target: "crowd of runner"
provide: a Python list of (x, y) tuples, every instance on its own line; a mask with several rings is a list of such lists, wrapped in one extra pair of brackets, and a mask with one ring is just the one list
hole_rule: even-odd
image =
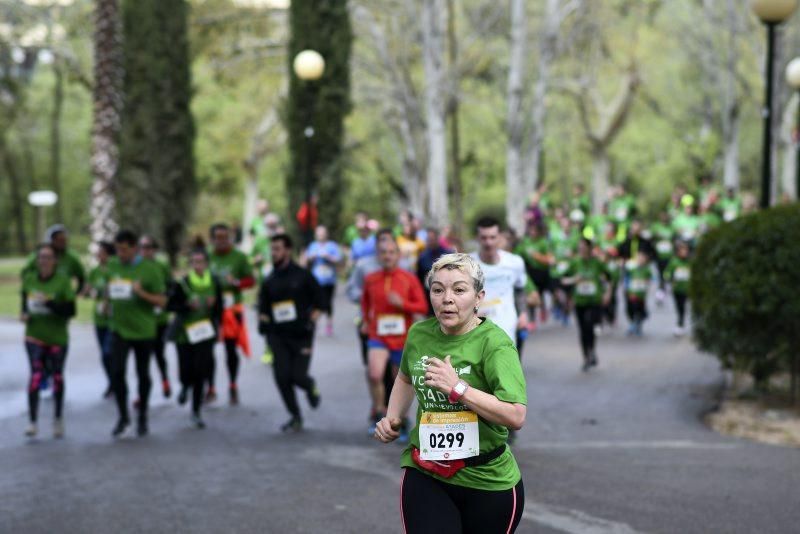
[[(246, 291), (254, 291), (258, 330), (265, 338), (264, 363), (272, 364), (276, 385), (289, 416), (281, 431), (300, 431), (304, 420), (295, 392), (300, 388), (312, 410), (320, 406), (321, 394), (309, 372), (318, 322), (325, 336), (333, 336), (334, 297), (339, 280), (346, 280), (345, 294), (359, 311), (356, 327), (369, 395), (368, 433), (383, 441), (411, 442), (402, 465), (433, 473), (433, 478), (446, 481), (457, 472), (438, 472), (452, 460), (480, 474), (483, 463), (503, 462), (501, 482), (463, 474), (456, 486), (508, 491), (515, 504), (523, 491), (513, 456), (505, 457), (505, 444), (524, 421), (525, 387), (519, 362), (524, 344), (541, 324), (551, 321), (568, 326), (575, 316), (584, 372), (598, 365), (597, 334), (617, 324), (617, 309), (624, 300), (628, 335), (642, 337), (651, 293), (660, 306), (671, 291), (676, 311), (675, 336), (685, 335), (692, 252), (706, 231), (743, 213), (742, 202), (732, 190), (721, 195), (705, 180), (696, 194), (678, 186), (665, 210), (648, 224), (638, 216), (634, 196), (617, 186), (601, 208), (592, 213), (589, 195), (578, 185), (566, 204), (555, 204), (544, 187), (532, 194), (520, 236), (491, 217), (480, 218), (474, 227), (475, 252), (466, 256), (462, 241), (447, 228), (423, 228), (420, 219), (403, 212), (396, 227), (383, 228), (365, 212), (358, 213), (337, 244), (322, 225), (309, 226), (311, 211), (297, 214), (307, 242), (297, 245), (265, 202), (248, 231), (253, 241), (249, 251), (238, 250), (234, 228), (222, 223), (211, 225), (207, 240), (197, 236), (187, 248), (185, 268), (175, 272), (159, 257), (156, 239), (122, 229), (111, 242), (96, 243), (94, 266), (86, 275), (81, 259), (68, 245), (67, 229), (56, 224), (22, 271), (21, 311), (30, 370), (28, 437), (38, 435), (39, 392), (51, 388), (55, 402), (54, 437), (64, 436), (64, 371), (69, 343), (68, 321), (76, 314), (76, 298), (94, 299), (93, 315), (100, 363), (105, 374), (104, 398), (114, 398), (119, 412), (112, 436), (122, 436), (135, 419), (137, 435), (147, 435), (151, 355), (157, 363), (163, 397), (172, 397), (165, 346), (175, 343), (179, 377), (178, 404), (190, 402), (192, 424), (203, 429), (202, 406), (217, 401), (215, 345), (222, 344), (228, 381), (228, 403), (239, 404), (238, 377), (241, 357), (252, 352), (245, 317)], [(436, 519), (413, 509), (423, 494), (435, 499), (437, 489), (413, 477), (414, 494), (403, 492), (403, 506), (413, 524), (427, 524)], [(128, 355), (133, 351), (137, 378), (136, 398), (129, 399), (126, 372)], [(406, 414), (415, 397), (419, 407), (414, 425)], [(456, 406), (474, 415), (452, 418), (448, 411)], [(453, 494), (449, 497), (469, 504), (474, 494)], [(519, 521), (517, 505), (511, 508), (510, 525)], [(506, 496), (495, 508), (509, 506)], [(456, 434), (440, 429), (465, 428)]]

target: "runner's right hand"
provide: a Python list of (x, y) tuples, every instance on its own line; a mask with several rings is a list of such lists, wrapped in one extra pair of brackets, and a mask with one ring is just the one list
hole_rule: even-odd
[(384, 443), (389, 443), (397, 439), (400, 435), (399, 431), (402, 423), (401, 419), (384, 417), (377, 423), (374, 438)]

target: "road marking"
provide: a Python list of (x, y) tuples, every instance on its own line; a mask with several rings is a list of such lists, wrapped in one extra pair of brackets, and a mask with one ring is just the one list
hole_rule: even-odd
[(591, 449), (636, 449), (699, 450), (725, 450), (736, 449), (740, 445), (733, 443), (710, 443), (682, 440), (666, 440), (662, 441), (593, 441), (571, 442), (536, 442), (513, 448), (515, 450), (568, 450)]
[[(568, 534), (641, 534), (628, 525), (595, 517), (577, 510), (540, 503), (526, 499), (522, 519)], [(386, 458), (373, 448), (358, 446), (342, 446), (332, 445), (324, 447), (317, 447), (305, 450), (302, 454), (304, 459), (321, 463), (331, 466), (383, 477), (388, 479), (399, 485), (401, 476), (399, 470), (387, 465)]]

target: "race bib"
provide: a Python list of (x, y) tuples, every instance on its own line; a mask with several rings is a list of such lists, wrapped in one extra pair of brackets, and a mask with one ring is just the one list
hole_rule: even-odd
[(45, 294), (37, 293), (28, 296), (27, 301), (27, 306), (28, 312), (32, 315), (47, 315), (51, 313), (51, 311), (45, 304), (46, 298)]
[(622, 206), (617, 208), (615, 212), (615, 216), (617, 221), (623, 221), (627, 219), (629, 210), (626, 206)]
[(690, 269), (686, 267), (680, 267), (675, 269), (674, 276), (674, 280), (680, 282), (685, 282), (690, 280)]
[(630, 290), (636, 292), (643, 292), (647, 290), (648, 282), (644, 279), (632, 279), (630, 282)]
[(559, 261), (556, 266), (556, 271), (559, 275), (563, 275), (569, 268), (569, 262), (565, 261)]
[(377, 332), (379, 336), (402, 335), (406, 333), (405, 317), (400, 314), (392, 314), (388, 315), (379, 315)]
[(695, 231), (693, 230), (683, 230), (681, 234), (684, 240), (689, 241), (693, 240), (695, 236)]
[(725, 222), (729, 222), (737, 218), (737, 214), (736, 210), (725, 210), (723, 214), (723, 219)]
[(672, 250), (672, 245), (671, 241), (666, 240), (662, 240), (657, 243), (656, 248), (658, 253), (663, 254), (669, 254)]
[(223, 304), (224, 308), (229, 308), (235, 305), (235, 300), (234, 293), (229, 291), (228, 291), (223, 293)]
[(592, 281), (585, 281), (577, 284), (576, 291), (579, 296), (594, 296), (597, 291), (597, 284)]
[(294, 300), (287, 300), (285, 301), (277, 302), (272, 305), (272, 311), (275, 324), (276, 323), (284, 323), (293, 321), (297, 319), (297, 313)]
[(115, 300), (130, 300), (133, 295), (133, 289), (132, 281), (128, 279), (112, 279), (108, 285), (108, 290), (110, 299)]
[(472, 457), (479, 455), (479, 440), (478, 417), (476, 413), (469, 411), (461, 411), (459, 412), (423, 412), (420, 420), (419, 429), (420, 457), (424, 460), (452, 460)]
[(214, 338), (216, 334), (213, 326), (210, 320), (206, 319), (194, 322), (185, 326), (186, 333), (189, 341), (191, 344), (195, 344)]
[(500, 308), (502, 304), (502, 300), (498, 298), (490, 301), (486, 301), (479, 309), (478, 316), (492, 318), (497, 316)]
[(632, 270), (636, 268), (638, 264), (636, 260), (634, 259), (630, 259), (626, 261), (625, 265), (627, 270)]
[(335, 270), (330, 266), (326, 264), (322, 264), (316, 267), (316, 273), (318, 278), (325, 279), (329, 279), (335, 277)]

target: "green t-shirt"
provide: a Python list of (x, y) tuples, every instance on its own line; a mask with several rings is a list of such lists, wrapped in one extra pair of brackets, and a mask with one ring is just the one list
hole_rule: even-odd
[[(85, 277), (85, 271), (79, 256), (69, 248), (63, 254), (57, 257), (57, 261), (56, 272), (65, 275), (70, 281), (74, 280), (83, 281)], [(29, 257), (22, 271), (23, 278), (27, 274), (37, 272), (36, 261), (36, 254), (32, 253)], [(73, 289), (79, 289), (75, 285)]]
[(529, 267), (538, 270), (547, 270), (549, 266), (533, 258), (534, 253), (546, 255), (550, 253), (550, 245), (546, 237), (539, 237), (534, 239), (526, 235), (514, 249), (514, 253), (522, 257)]
[[(410, 329), (403, 354), (400, 369), (411, 380), (419, 405), (416, 416), (416, 425), (411, 433), (409, 445), (402, 454), (401, 466), (418, 468), (411, 458), (411, 446), (419, 448), (419, 424), (423, 411), (442, 412), (462, 411), (466, 409), (462, 404), (450, 404), (442, 392), (424, 385), (425, 360), (432, 358), (444, 359), (447, 355), (451, 355), (451, 362), (461, 378), (473, 388), (493, 395), (503, 402), (527, 404), (525, 379), (514, 343), (499, 326), (487, 319), (470, 332), (459, 336), (448, 336), (441, 332), (438, 322), (434, 317), (416, 324)], [(519, 469), (510, 450), (507, 446), (505, 452), (498, 458), (482, 466), (464, 468), (449, 479), (443, 479), (429, 472), (422, 470), (428, 475), (451, 484), (485, 490), (498, 491), (510, 489), (517, 484), (521, 477)], [(509, 430), (504, 426), (490, 423), (478, 417), (480, 454), (486, 453), (506, 444)]]
[(639, 265), (627, 269), (628, 277), (628, 281), (626, 289), (626, 294), (644, 300), (647, 294), (647, 290), (651, 276), (651, 272), (649, 264), (647, 265), (639, 266)]
[(678, 236), (682, 239), (688, 241), (694, 240), (698, 235), (699, 229), (701, 225), (701, 221), (698, 216), (681, 213), (674, 218), (672, 226)]
[(631, 219), (634, 214), (635, 206), (635, 198), (631, 195), (625, 195), (625, 196), (614, 198), (609, 203), (609, 215), (613, 221), (619, 224), (627, 222)]
[(354, 225), (350, 225), (344, 230), (342, 242), (345, 246), (350, 247), (353, 241), (359, 237), (358, 228)]
[(665, 278), (671, 282), (673, 291), (678, 294), (688, 294), (691, 275), (691, 267), (689, 258), (683, 259), (676, 256), (673, 257), (665, 270)]
[(736, 219), (741, 214), (741, 200), (738, 198), (723, 197), (719, 202), (719, 206), (722, 218), (726, 223)]
[(66, 346), (68, 342), (68, 335), (67, 324), (69, 319), (52, 312), (44, 303), (48, 301), (63, 302), (75, 301), (75, 295), (70, 278), (63, 274), (57, 272), (47, 280), (40, 279), (37, 272), (25, 274), (23, 281), (22, 288), (23, 295), (27, 298), (26, 302), (28, 317), (25, 330), (25, 336), (49, 345)]
[(575, 284), (573, 292), (574, 302), (576, 306), (584, 306), (601, 305), (603, 296), (604, 280), (610, 279), (610, 274), (605, 264), (599, 259), (593, 257), (588, 259), (578, 258), (571, 261), (568, 269), (565, 275), (569, 277), (576, 276), (580, 278)]
[(99, 327), (107, 327), (109, 322), (109, 311), (106, 305), (106, 288), (109, 277), (109, 272), (107, 266), (98, 265), (89, 272), (88, 279), (88, 283), (95, 295), (95, 303), (93, 315), (94, 324)]
[(271, 263), (271, 239), (267, 236), (259, 236), (254, 239), (253, 246), (250, 256), (252, 263), (260, 272), (261, 277), (265, 277), (268, 274), (266, 270)]
[(132, 289), (132, 284), (138, 281), (145, 292), (156, 294), (163, 294), (166, 290), (162, 269), (154, 261), (137, 257), (130, 263), (124, 264), (116, 257), (109, 260), (108, 266), (109, 272), (109, 279), (107, 289), (110, 306), (110, 315), (109, 326), (111, 330), (126, 340), (150, 340), (156, 338), (156, 329), (157, 323), (153, 305), (137, 296)]
[(674, 230), (669, 226), (659, 222), (655, 222), (651, 227), (651, 231), (658, 259), (667, 260), (672, 256), (673, 250), (673, 246)]
[[(206, 271), (207, 275), (201, 278), (191, 274), (185, 277), (178, 282), (183, 290), (188, 302), (195, 301), (198, 305), (197, 309), (191, 310), (185, 313), (180, 314), (181, 326), (175, 340), (179, 344), (189, 343), (189, 337), (187, 333), (187, 327), (190, 328), (200, 321), (210, 320), (213, 326), (213, 314), (214, 308), (213, 304), (209, 306), (208, 298), (216, 298), (216, 290), (213, 278), (210, 271)], [(215, 332), (217, 329), (215, 325)]]
[(239, 250), (231, 249), (228, 253), (218, 255), (212, 251), (209, 254), (209, 263), (211, 271), (218, 279), (222, 287), (226, 307), (234, 304), (238, 304), (242, 302), (242, 296), (240, 287), (229, 284), (227, 279), (230, 274), (236, 281), (253, 275), (251, 263), (247, 256)]

